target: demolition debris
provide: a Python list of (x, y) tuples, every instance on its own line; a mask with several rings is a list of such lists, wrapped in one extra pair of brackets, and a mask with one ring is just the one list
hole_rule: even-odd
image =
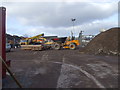
[(92, 40), (90, 41), (92, 42), (88, 43), (88, 45), (81, 50), (80, 51), (85, 53), (99, 55), (120, 55), (119, 51), (118, 50), (118, 41), (120, 41), (120, 37), (119, 39), (118, 36), (120, 33), (120, 28), (112, 28), (104, 32), (102, 32), (99, 34)]

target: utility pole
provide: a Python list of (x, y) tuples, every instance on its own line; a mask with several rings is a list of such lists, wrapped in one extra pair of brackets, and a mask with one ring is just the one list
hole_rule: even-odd
[[(73, 30), (74, 32), (74, 23), (76, 19), (74, 18), (71, 19), (71, 20), (73, 23)], [(73, 33), (71, 30), (71, 35), (73, 39)]]
[[(6, 46), (6, 8), (5, 7), (0, 7), (0, 57), (2, 57), (2, 59), (4, 59), (5, 62), (6, 62), (6, 48), (5, 47)], [(6, 69), (0, 60), (0, 78), (2, 78), (2, 77), (6, 77)], [(1, 87), (1, 84), (0, 87)], [(0, 81), (1, 81), (1, 80)], [(1, 82), (0, 82), (1, 83)]]

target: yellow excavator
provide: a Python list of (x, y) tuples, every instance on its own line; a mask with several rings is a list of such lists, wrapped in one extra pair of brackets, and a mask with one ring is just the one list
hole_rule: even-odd
[(43, 40), (45, 40), (45, 38), (40, 37), (45, 35), (43, 34), (39, 34), (39, 35), (27, 38), (25, 38), (21, 39), (20, 44), (21, 45), (33, 45), (42, 43)]
[(28, 38), (25, 38), (20, 41), (21, 49), (28, 50), (43, 50), (44, 46), (41, 44), (47, 39), (41, 37), (45, 35), (43, 34), (39, 34), (39, 35)]

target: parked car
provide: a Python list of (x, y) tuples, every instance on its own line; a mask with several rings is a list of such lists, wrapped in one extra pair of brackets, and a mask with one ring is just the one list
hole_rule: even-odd
[(6, 43), (6, 52), (10, 52), (11, 50), (11, 45), (8, 43)]

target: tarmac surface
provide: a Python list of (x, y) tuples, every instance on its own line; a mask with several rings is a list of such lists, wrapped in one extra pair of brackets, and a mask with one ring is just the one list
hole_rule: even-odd
[[(10, 60), (11, 60), (11, 68), (10, 68), (16, 77), (25, 89), (26, 88), (117, 88), (118, 86), (118, 57), (116, 56), (98, 56), (83, 54), (78, 51), (80, 50), (53, 50), (35, 51), (31, 51), (16, 49), (11, 52), (6, 53), (7, 55), (7, 59)], [(18, 87), (8, 73), (7, 76), (3, 81), (3, 88), (18, 88)]]

